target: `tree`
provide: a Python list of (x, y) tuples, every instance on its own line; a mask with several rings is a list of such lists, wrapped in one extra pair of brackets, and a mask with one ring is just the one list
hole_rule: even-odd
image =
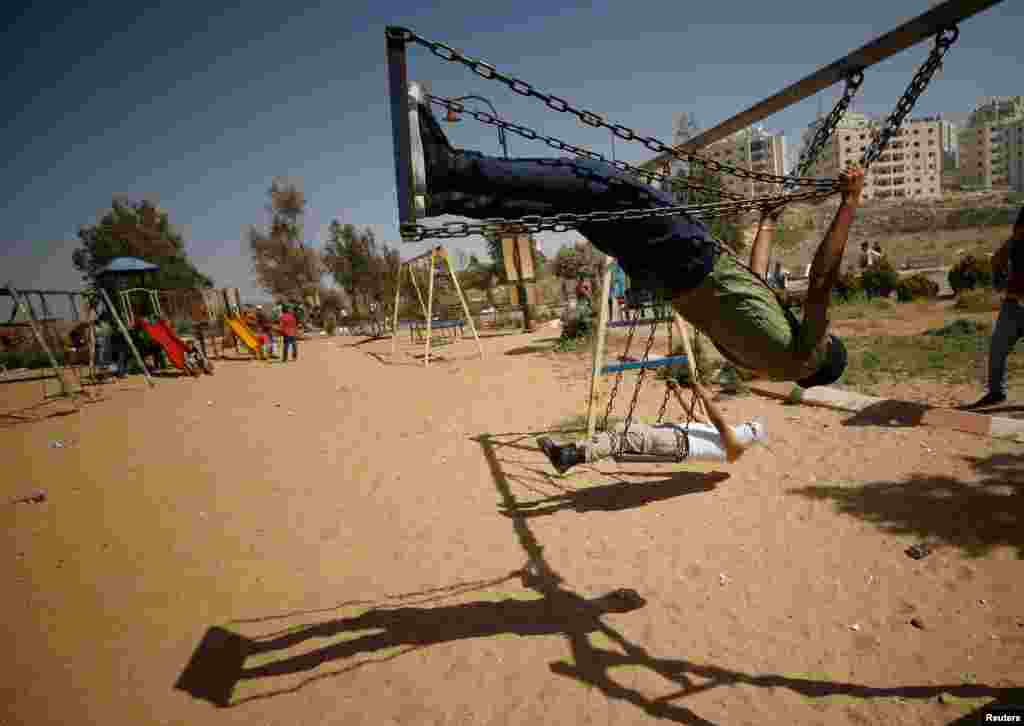
[(302, 222), (306, 201), (304, 195), (296, 184), (275, 179), (269, 191), (271, 200), (267, 210), (271, 217), (269, 229), (261, 229), (254, 225), (248, 230), (248, 240), (257, 282), (262, 288), (276, 297), (297, 302), (303, 300), (306, 294), (319, 288), (323, 272), (323, 264), (317, 251), (301, 241)]
[(372, 300), (372, 278), (375, 273), (373, 259), (376, 249), (375, 236), (371, 228), (360, 230), (351, 224), (343, 224), (334, 219), (329, 225), (328, 240), (323, 253), (323, 260), (326, 268), (331, 273), (338, 285), (349, 294), (355, 312), (367, 308)]
[(603, 261), (603, 255), (588, 242), (582, 241), (572, 246), (564, 244), (558, 251), (553, 261), (554, 275), (566, 280), (575, 280), (581, 277), (595, 278), (599, 274)]
[(339, 286), (347, 292), (352, 301), (354, 311), (367, 310), (371, 303), (375, 303), (380, 311), (388, 309), (393, 303), (395, 288), (401, 261), (399, 248), (386, 245), (378, 247), (375, 234), (371, 228), (359, 229), (353, 225), (333, 220), (329, 227), (329, 238), (323, 253), (324, 264)]
[(188, 258), (182, 237), (169, 222), (168, 213), (148, 200), (136, 201), (115, 197), (110, 211), (106, 212), (97, 224), (80, 228), (78, 234), (81, 246), (72, 253), (72, 261), (75, 268), (82, 273), (87, 282), (94, 284), (98, 272), (112, 260), (118, 257), (135, 257), (160, 266), (160, 270), (153, 273), (152, 280), (157, 289), (186, 289), (212, 287), (214, 281), (197, 270)]
[[(673, 193), (679, 204), (697, 205), (722, 201), (721, 192), (727, 188), (721, 175), (700, 162), (691, 162), (688, 175), (684, 170), (677, 171), (673, 178), (680, 183), (673, 186)], [(724, 215), (704, 220), (712, 235), (735, 252), (741, 252), (744, 245), (736, 217)], [(700, 189), (687, 189), (686, 183), (698, 185)]]

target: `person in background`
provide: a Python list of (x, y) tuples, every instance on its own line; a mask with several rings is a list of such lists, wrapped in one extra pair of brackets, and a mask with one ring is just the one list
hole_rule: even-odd
[(257, 314), (259, 330), (266, 339), (266, 348), (265, 352), (271, 357), (275, 356), (274, 329), (274, 324), (269, 315), (263, 311), (262, 306), (257, 307)]
[(621, 301), (625, 296), (626, 280), (625, 273), (617, 263), (612, 263), (612, 270), (609, 303), (609, 321), (616, 321), (616, 316), (615, 314), (617, 306), (621, 307)]
[(788, 273), (782, 269), (782, 262), (776, 262), (771, 277), (770, 283), (775, 289), (786, 290)]
[(979, 400), (961, 408), (969, 410), (1006, 402), (1007, 396), (1007, 361), (1009, 354), (1024, 333), (1024, 206), (1018, 215), (1010, 237), (994, 255), (992, 259), (993, 270), (1005, 271), (1009, 266), (1009, 275), (1004, 299), (991, 337), (989, 359), (988, 392)]
[(282, 346), (282, 362), (287, 362), (289, 349), (291, 349), (293, 361), (297, 361), (297, 351), (298, 321), (295, 315), (292, 311), (292, 306), (286, 304), (283, 309), (279, 322), (279, 328), (283, 339)]

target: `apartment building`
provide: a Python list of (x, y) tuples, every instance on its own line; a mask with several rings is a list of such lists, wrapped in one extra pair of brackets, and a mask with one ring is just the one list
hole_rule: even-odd
[(1014, 186), (1010, 178), (1011, 166), (1016, 180), (1020, 178), (1019, 155), (1015, 159), (1010, 147), (1018, 148), (1016, 131), (1024, 119), (1024, 96), (994, 98), (979, 104), (971, 114), (967, 123), (958, 133), (960, 152), (959, 177), (962, 188), (989, 189)]
[[(760, 127), (754, 127), (734, 134), (697, 151), (697, 155), (737, 168), (775, 175), (783, 175), (785, 171), (785, 135), (773, 134)], [(721, 176), (727, 191), (743, 197), (769, 196), (779, 193), (779, 184), (761, 183), (724, 173)], [(655, 168), (662, 173), (673, 174), (682, 166), (679, 162), (671, 161), (663, 164), (648, 163), (641, 166), (648, 168)]]
[(1015, 191), (1024, 193), (1024, 119), (1020, 119), (1003, 127), (1003, 135), (1005, 146), (1004, 152), (1005, 156), (1007, 173), (1007, 185)]
[[(872, 164), (867, 177), (863, 197), (867, 199), (916, 198), (941, 198), (944, 148), (950, 145), (951, 125), (939, 116), (909, 119), (890, 141), (885, 152)], [(810, 176), (835, 177), (850, 163), (859, 162), (880, 127), (880, 123), (869, 118), (863, 114), (850, 112), (845, 115), (809, 172)], [(818, 119), (810, 125), (804, 135), (805, 141), (814, 134), (822, 120)]]

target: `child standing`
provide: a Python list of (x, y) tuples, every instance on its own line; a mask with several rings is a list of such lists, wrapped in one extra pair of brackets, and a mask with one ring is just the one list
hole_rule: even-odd
[(297, 346), (298, 322), (292, 311), (291, 306), (283, 306), (283, 310), (280, 318), (279, 325), (280, 331), (283, 338), (282, 351), (282, 362), (287, 362), (289, 347), (293, 355), (293, 361), (297, 360)]

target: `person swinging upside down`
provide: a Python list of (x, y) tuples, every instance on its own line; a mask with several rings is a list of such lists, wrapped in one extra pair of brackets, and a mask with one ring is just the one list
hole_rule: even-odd
[(610, 432), (597, 432), (587, 443), (558, 445), (550, 437), (541, 437), (536, 441), (558, 473), (563, 474), (576, 464), (590, 463), (621, 454), (648, 455), (667, 459), (733, 462), (739, 459), (753, 444), (766, 442), (766, 429), (761, 422), (753, 421), (734, 427), (729, 426), (706, 390), (700, 384), (693, 384), (694, 390), (705, 406), (710, 422), (691, 423), (687, 426), (669, 423), (652, 426), (633, 423), (623, 436), (624, 424), (619, 424)]
[[(803, 321), (797, 320), (765, 282), (773, 229), (782, 207), (764, 211), (751, 253), (750, 270), (725, 252), (702, 223), (688, 214), (639, 220), (579, 224), (578, 230), (597, 248), (614, 258), (636, 285), (668, 295), (676, 311), (706, 335), (729, 362), (769, 379), (795, 381), (804, 388), (831, 384), (840, 378), (847, 364), (846, 348), (838, 337), (829, 334), (828, 306), (864, 184), (864, 170), (856, 166), (840, 174), (841, 205), (812, 263)], [(452, 147), (430, 109), (421, 85), (409, 85), (410, 101), (418, 111), (410, 125), (414, 184), (425, 200), (424, 216), (454, 215), (477, 219), (500, 218), (677, 206), (673, 197), (604, 162), (582, 159), (523, 158), (503, 159)]]

